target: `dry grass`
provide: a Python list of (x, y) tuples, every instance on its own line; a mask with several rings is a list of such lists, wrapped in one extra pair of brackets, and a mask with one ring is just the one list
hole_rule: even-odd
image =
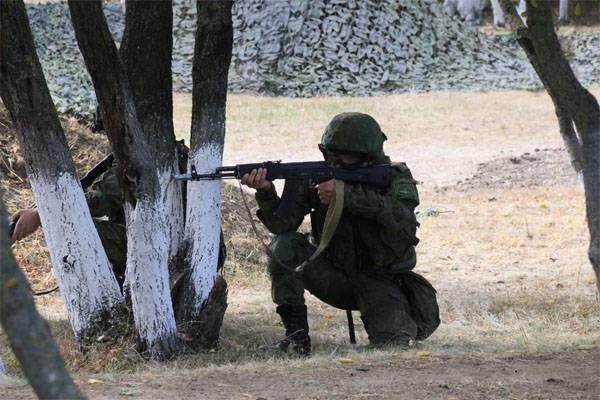
[[(597, 300), (593, 278), (586, 254), (588, 236), (584, 214), (582, 189), (576, 186), (460, 192), (434, 190), (435, 186), (451, 183), (468, 176), (478, 163), (499, 155), (518, 155), (533, 148), (556, 147), (561, 145), (552, 106), (544, 93), (518, 92), (482, 93), (450, 93), (446, 92), (370, 98), (281, 99), (230, 96), (225, 161), (229, 163), (265, 159), (313, 159), (319, 156), (316, 146), (323, 128), (333, 114), (347, 110), (358, 110), (371, 113), (379, 120), (390, 139), (386, 146), (389, 153), (408, 162), (418, 178), (426, 182), (421, 188), (422, 207), (432, 207), (450, 212), (421, 219), (418, 271), (430, 279), (438, 291), (443, 323), (434, 335), (419, 346), (450, 357), (501, 357), (508, 354), (540, 354), (558, 351), (570, 351), (584, 344), (600, 345), (600, 304)], [(120, 343), (113, 348), (101, 345), (84, 354), (74, 346), (60, 297), (56, 295), (37, 299), (38, 307), (51, 324), (71, 368), (80, 372), (164, 374), (180, 374), (182, 369), (267, 368), (295, 365), (298, 361), (283, 358), (267, 348), (283, 332), (270, 300), (268, 279), (264, 273), (264, 254), (244, 220), (245, 216), (228, 222), (232, 226), (239, 225), (228, 238), (229, 256), (226, 277), (230, 285), (229, 308), (223, 325), (221, 350), (200, 355), (187, 356), (166, 364), (143, 363), (129, 344)], [(373, 359), (389, 357), (414, 357), (414, 350), (399, 354), (396, 349), (375, 352), (356, 349), (348, 344), (345, 314), (308, 296), (309, 316), (316, 355), (306, 366), (329, 362), (332, 358), (346, 355), (356, 359)], [(189, 128), (190, 96), (175, 95), (176, 132), (182, 137)], [(355, 312), (360, 346), (368, 342)], [(3, 351), (10, 370), (15, 371), (14, 357)], [(43, 253), (29, 248), (36, 262), (43, 263)]]

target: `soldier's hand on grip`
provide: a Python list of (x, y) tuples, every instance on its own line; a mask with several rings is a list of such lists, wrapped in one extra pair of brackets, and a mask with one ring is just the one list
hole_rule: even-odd
[(259, 189), (264, 190), (268, 189), (272, 187), (272, 183), (266, 179), (267, 172), (267, 168), (259, 168), (258, 170), (254, 169), (248, 174), (246, 174), (242, 177), (241, 182), (242, 184), (254, 189)]

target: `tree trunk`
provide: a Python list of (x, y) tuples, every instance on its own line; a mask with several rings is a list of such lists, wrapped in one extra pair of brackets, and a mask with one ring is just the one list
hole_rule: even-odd
[(503, 13), (501, 7), (499, 3), (499, 0), (491, 0), (492, 7), (493, 13), (494, 25), (499, 26), (504, 26), (505, 24), (504, 14)]
[(154, 155), (159, 173), (159, 184), (163, 201), (167, 211), (166, 229), (170, 239), (170, 256), (174, 257), (183, 238), (184, 226), (184, 213), (182, 197), (181, 184), (172, 179), (173, 174), (180, 172), (176, 153), (174, 129), (173, 125), (172, 76), (171, 66), (173, 38), (173, 27), (172, 2), (168, 0), (162, 1), (130, 1), (127, 7), (125, 29), (119, 50), (119, 54), (124, 66), (142, 131), (151, 149), (154, 149)]
[[(193, 97), (190, 165), (194, 165), (199, 173), (211, 172), (222, 165), (222, 159), (225, 130), (225, 113), (228, 73), (231, 57), (233, 34), (231, 14), (232, 1), (204, 2), (198, 1), (197, 6), (198, 20), (194, 54), (193, 77)], [(184, 321), (196, 321), (214, 287), (225, 296), (227, 290), (222, 286), (224, 282), (215, 287), (219, 254), (220, 228), (220, 181), (205, 181), (188, 183), (186, 232), (187, 254), (186, 261), (192, 271), (187, 284)], [(222, 306), (219, 312), (225, 312)]]
[(595, 97), (580, 84), (564, 56), (554, 29), (551, 6), (548, 2), (527, 0), (527, 26), (516, 16), (516, 12), (510, 0), (501, 0), (503, 9), (520, 44), (544, 85), (554, 104), (564, 142), (568, 149), (575, 167), (581, 166), (585, 191), (587, 219), (590, 235), (589, 258), (595, 272), (598, 291), (600, 292), (600, 108)]
[[(152, 148), (138, 117), (133, 95), (123, 66), (105, 20), (100, 1), (81, 1), (69, 0), (69, 6), (77, 40), (92, 81), (105, 118), (104, 123), (117, 163), (124, 196), (124, 205), (127, 217), (127, 267), (126, 278), (130, 289), (136, 327), (143, 350), (153, 358), (168, 358), (178, 351), (180, 347), (170, 294), (168, 271), (168, 263), (171, 240), (165, 228), (169, 211), (166, 207), (162, 187), (167, 185), (163, 182), (172, 177), (163, 175), (168, 171), (161, 171), (156, 149)], [(152, 126), (146, 117), (144, 126)], [(158, 63), (160, 69), (164, 63)]]
[(66, 140), (44, 78), (35, 50), (23, 1), (2, 1), (0, 5), (0, 36), (11, 40), (0, 40), (0, 95), (14, 122), (26, 165), (27, 172), (36, 201), (54, 269), (75, 335), (80, 339), (96, 333), (97, 323), (109, 323), (115, 311), (122, 302), (122, 296), (92, 220), (74, 165), (70, 156)]
[(565, 25), (569, 23), (569, 4), (568, 0), (560, 0), (559, 3), (559, 20), (560, 24)]
[[(7, 227), (8, 216), (0, 192), (0, 320), (3, 330), (7, 333), (10, 345), (21, 365), (25, 375), (39, 398), (48, 399), (62, 398), (75, 399), (85, 398), (74, 383), (66, 369), (58, 348), (51, 335), (48, 324), (43, 320), (36, 310), (31, 290), (24, 275), (20, 270), (10, 248), (10, 239)], [(3, 370), (1, 358), (0, 360), (0, 376)]]

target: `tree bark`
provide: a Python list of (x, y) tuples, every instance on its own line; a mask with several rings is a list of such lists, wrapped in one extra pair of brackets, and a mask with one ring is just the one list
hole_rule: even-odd
[(554, 104), (562, 135), (575, 168), (580, 165), (584, 183), (588, 226), (590, 234), (590, 242), (588, 256), (595, 272), (598, 291), (600, 292), (600, 108), (594, 96), (580, 84), (564, 56), (555, 32), (551, 6), (548, 2), (536, 0), (527, 0), (527, 26), (516, 16), (516, 12), (510, 0), (501, 0), (502, 8), (508, 16), (508, 21), (520, 44), (537, 73)]
[(79, 399), (85, 398), (74, 383), (66, 369), (58, 347), (52, 337), (48, 325), (41, 317), (36, 310), (31, 290), (24, 275), (20, 270), (10, 248), (10, 238), (8, 232), (8, 217), (0, 194), (0, 320), (3, 330), (7, 333), (10, 345), (21, 365), (24, 373), (38, 397), (42, 399), (54, 399), (58, 398)]
[[(168, 212), (164, 202), (161, 180), (169, 179), (160, 168), (156, 153), (143, 128), (157, 123), (151, 121), (152, 105), (144, 115), (144, 127), (139, 119), (132, 89), (105, 20), (100, 0), (84, 1), (69, 0), (69, 6), (77, 40), (103, 112), (106, 129), (117, 163), (124, 196), (124, 205), (127, 217), (127, 266), (126, 279), (130, 288), (135, 322), (143, 352), (154, 358), (169, 358), (180, 350), (170, 293), (168, 271), (169, 250), (171, 241), (166, 229)], [(134, 90), (142, 91), (137, 83)], [(157, 118), (159, 124), (164, 123), (162, 118)], [(164, 60), (157, 65), (162, 67)]]
[(173, 22), (172, 1), (129, 1), (127, 6), (125, 29), (119, 50), (119, 54), (126, 73), (141, 129), (153, 153), (159, 172), (159, 182), (161, 193), (167, 212), (167, 232), (171, 238), (169, 255), (175, 256), (183, 236), (184, 228), (184, 213), (181, 188), (181, 184), (172, 179), (172, 175), (180, 172), (176, 153), (174, 129), (173, 125), (172, 76), (171, 66), (173, 38)]
[(559, 3), (559, 20), (560, 24), (565, 25), (569, 23), (569, 1), (567, 0), (560, 0)]
[[(232, 1), (197, 1), (198, 20), (195, 43), (193, 71), (193, 96), (190, 165), (194, 165), (199, 173), (212, 172), (217, 167), (222, 165), (222, 159), (225, 131), (225, 112), (227, 89), (227, 81), (232, 49), (233, 33), (231, 13)], [(184, 321), (196, 321), (215, 285), (219, 254), (220, 224), (220, 181), (215, 181), (192, 182), (188, 185), (185, 240), (188, 244), (186, 262), (192, 270), (187, 284)], [(217, 290), (226, 296), (226, 289), (222, 288)]]
[(494, 25), (499, 26), (504, 26), (505, 24), (504, 14), (503, 13), (498, 0), (491, 0), (491, 1), (493, 12)]
[(0, 7), (0, 95), (13, 120), (26, 164), (27, 173), (33, 190), (53, 265), (76, 337), (80, 339), (95, 333), (99, 323), (109, 322), (123, 300), (120, 290), (91, 218), (79, 180), (69, 152), (67, 143), (48, 89), (36, 54), (24, 4), (20, 1), (1, 1)]

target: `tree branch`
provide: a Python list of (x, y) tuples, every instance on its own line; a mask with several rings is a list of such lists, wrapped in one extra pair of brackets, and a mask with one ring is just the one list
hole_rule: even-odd
[[(581, 144), (573, 124), (573, 108), (562, 99), (560, 93), (568, 90), (578, 97), (575, 92), (587, 91), (577, 81), (567, 61), (565, 60), (553, 27), (551, 10), (549, 2), (535, 1), (527, 1), (528, 28), (523, 22), (519, 16), (515, 6), (511, 0), (500, 0), (502, 8), (513, 32), (552, 100), (555, 107), (555, 112), (559, 121), (560, 132), (571, 159), (572, 166), (579, 173), (582, 169), (582, 153)], [(563, 80), (571, 81), (570, 90), (565, 87)], [(542, 42), (541, 37), (546, 38)], [(547, 51), (549, 47), (553, 51)]]

